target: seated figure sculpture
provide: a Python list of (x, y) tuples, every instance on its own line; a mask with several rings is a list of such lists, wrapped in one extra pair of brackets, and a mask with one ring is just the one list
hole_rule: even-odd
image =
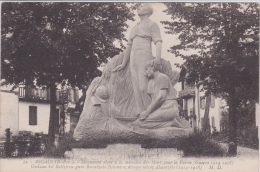
[(166, 127), (189, 128), (189, 123), (186, 121), (179, 118), (178, 104), (176, 100), (176, 90), (172, 86), (171, 82), (168, 76), (160, 72), (159, 73), (160, 66), (152, 60), (146, 63), (146, 75), (149, 80), (147, 90), (147, 94), (151, 97), (152, 101), (148, 108), (144, 111), (140, 113), (138, 120), (133, 123), (133, 125), (142, 128), (154, 129)]
[[(148, 63), (146, 67), (146, 72), (149, 76), (149, 69), (151, 72), (147, 91), (153, 100), (146, 110), (141, 112), (139, 115), (135, 109), (135, 101), (130, 77), (129, 65), (127, 66), (119, 72), (112, 72), (114, 67), (122, 62), (123, 58), (123, 53), (111, 59), (111, 61), (105, 66), (101, 77), (95, 78), (90, 85), (86, 93), (86, 97), (83, 110), (80, 116), (79, 121), (74, 131), (73, 138), (78, 141), (82, 141), (86, 142), (95, 140), (136, 140), (136, 138), (144, 137), (159, 139), (166, 139), (178, 137), (182, 135), (190, 134), (191, 128), (188, 122), (178, 116), (178, 107), (176, 99), (176, 90), (172, 87), (178, 80), (179, 74), (171, 69), (170, 63), (162, 59), (160, 71), (157, 71), (158, 67)], [(156, 101), (159, 95), (162, 96), (159, 103)], [(152, 75), (157, 77), (151, 77)]]

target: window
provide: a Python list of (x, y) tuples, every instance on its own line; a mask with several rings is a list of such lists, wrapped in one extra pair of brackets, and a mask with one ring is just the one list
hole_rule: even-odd
[(29, 106), (29, 125), (37, 125), (37, 106)]
[(200, 97), (200, 107), (201, 109), (205, 109), (206, 100), (205, 97)]
[(24, 87), (19, 87), (19, 97), (25, 97), (25, 91)]
[(187, 110), (188, 106), (187, 108), (188, 104), (188, 100), (184, 99), (184, 105), (183, 110)]
[(216, 127), (215, 126), (215, 117), (212, 117), (212, 128)]
[(210, 107), (213, 108), (215, 107), (215, 99), (214, 95), (211, 95), (211, 102)]
[(203, 126), (204, 122), (204, 117), (202, 117), (201, 120), (201, 126)]

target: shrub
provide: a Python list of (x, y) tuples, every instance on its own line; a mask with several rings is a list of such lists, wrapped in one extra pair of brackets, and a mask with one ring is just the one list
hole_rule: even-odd
[(217, 135), (214, 135), (212, 134), (211, 138), (216, 141), (224, 143), (228, 143), (228, 133), (226, 132), (221, 132)]
[(258, 128), (254, 126), (250, 126), (244, 129), (238, 129), (237, 134), (238, 132), (238, 137), (237, 135), (238, 140), (238, 144), (242, 146), (254, 149), (259, 149), (259, 145), (258, 132)]
[(18, 136), (13, 136), (11, 140), (10, 138), (11, 134), (10, 130), (6, 130), (7, 132), (6, 137), (7, 135), (6, 140), (4, 144), (5, 153), (6, 157), (15, 157), (34, 156), (39, 156), (43, 154), (45, 150), (46, 140), (47, 135), (45, 135), (42, 133), (34, 133), (26, 131), (20, 131)]
[(180, 138), (177, 141), (177, 147), (178, 149), (183, 150), (184, 156), (223, 156), (224, 154), (224, 149), (216, 142), (212, 140), (207, 136), (200, 131), (199, 130), (195, 130), (194, 133), (193, 133), (188, 136)]
[(47, 149), (44, 155), (48, 157), (58, 157), (56, 158), (64, 157), (64, 153), (67, 151), (69, 151), (73, 148), (73, 144), (74, 142), (73, 137), (71, 133), (68, 133), (64, 134), (64, 136), (60, 137), (59, 142), (57, 148), (56, 146), (52, 144), (48, 144), (47, 147)]
[(77, 141), (73, 139), (73, 134), (71, 133), (67, 133), (60, 137), (59, 142), (57, 148), (55, 145), (51, 144), (47, 145), (47, 152), (46, 150), (45, 156), (50, 157), (55, 157), (59, 158), (64, 157), (64, 153), (67, 151), (71, 151), (73, 147), (74, 148), (105, 148), (109, 142), (108, 140), (96, 140), (94, 137), (93, 140), (89, 141), (81, 140), (83, 141)]

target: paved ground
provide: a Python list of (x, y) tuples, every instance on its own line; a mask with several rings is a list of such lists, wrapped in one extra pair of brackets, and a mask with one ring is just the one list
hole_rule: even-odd
[[(163, 172), (201, 172), (228, 172), (232, 171), (239, 172), (258, 172), (259, 160), (258, 162), (259, 151), (254, 149), (247, 148), (238, 146), (238, 153), (237, 157), (220, 157), (216, 158), (212, 157), (178, 157), (178, 152), (173, 153), (170, 149), (166, 152), (159, 149), (157, 150), (152, 150), (145, 153), (146, 156), (141, 156), (142, 151), (135, 154), (140, 157), (139, 159), (132, 156), (131, 157), (125, 156), (120, 159), (116, 163), (107, 156), (106, 159), (102, 158), (106, 153), (111, 154), (114, 159), (115, 157), (113, 154), (114, 150), (110, 149), (106, 149), (110, 151), (103, 152), (98, 149), (92, 149), (94, 156), (88, 156), (82, 150), (81, 154), (84, 154), (86, 158), (83, 158), (79, 161), (72, 159), (47, 159), (43, 157), (33, 158), (25, 158), (19, 159), (15, 158), (11, 159), (0, 159), (0, 172), (26, 172), (30, 171), (35, 172), (53, 172), (60, 171), (65, 172), (78, 171), (103, 171), (117, 171), (122, 172), (127, 171), (158, 172), (158, 171)], [(228, 144), (221, 143), (222, 146), (227, 152), (228, 148)], [(126, 150), (123, 146), (122, 151), (123, 149), (127, 156), (131, 150)], [(92, 158), (96, 157), (99, 161), (99, 163), (94, 162)], [(136, 149), (136, 145), (132, 146), (130, 144), (130, 148)], [(153, 158), (159, 153), (160, 158)], [(122, 169), (122, 167), (126, 167), (128, 169)], [(122, 164), (118, 163), (122, 160)], [(143, 164), (145, 160), (147, 164)], [(118, 150), (120, 149), (116, 148), (114, 149)]]
[(239, 156), (244, 157), (253, 157), (258, 158), (259, 156), (259, 150), (252, 149), (243, 147), (240, 147), (239, 145), (238, 150), (238, 158)]
[[(258, 158), (259, 156), (259, 150), (249, 148), (238, 146), (237, 151), (237, 157), (247, 157)], [(223, 148), (224, 148), (227, 153), (228, 150), (228, 144), (226, 143), (220, 143)]]

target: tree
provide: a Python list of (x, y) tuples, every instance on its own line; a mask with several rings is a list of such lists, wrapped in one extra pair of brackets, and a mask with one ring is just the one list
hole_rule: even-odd
[[(102, 63), (107, 61), (107, 58), (112, 57), (120, 52), (123, 47), (122, 41), (125, 39), (123, 33), (128, 27), (126, 20), (133, 20), (133, 12), (123, 3), (90, 3), (85, 2), (80, 3), (64, 2), (60, 3), (46, 2), (6, 2), (2, 4), (2, 30), (1, 34), (2, 40), (1, 62), (2, 70), (1, 77), (6, 79), (7, 83), (18, 85), (20, 83), (25, 81), (25, 85), (33, 85), (35, 80), (38, 86), (45, 86), (50, 88), (51, 94), (51, 106), (49, 132), (50, 140), (54, 142), (55, 130), (55, 126), (57, 126), (57, 121), (55, 116), (56, 86), (65, 80), (73, 86), (83, 86), (101, 72), (96, 68)], [(119, 42), (121, 47), (117, 48), (114, 44), (115, 41)]]
[(206, 101), (205, 110), (203, 119), (202, 128), (203, 132), (208, 135), (210, 134), (210, 128), (209, 115), (211, 100), (211, 94), (207, 94), (205, 99)]
[[(253, 3), (166, 3), (167, 8), (165, 12), (172, 16), (173, 21), (163, 21), (168, 34), (177, 34), (179, 38), (180, 43), (171, 47), (170, 51), (176, 55), (181, 57), (186, 60), (185, 64), (187, 67), (188, 72), (187, 82), (196, 81), (197, 84), (200, 80), (204, 90), (216, 94), (222, 95), (227, 101), (229, 108), (229, 155), (236, 155), (237, 151), (236, 122), (236, 115), (238, 107), (254, 100), (258, 101), (259, 89), (259, 83), (258, 79), (259, 73), (259, 53), (258, 49), (259, 45), (259, 4)], [(197, 51), (193, 54), (187, 52), (191, 50)], [(207, 78), (211, 78), (212, 82), (208, 82)]]

